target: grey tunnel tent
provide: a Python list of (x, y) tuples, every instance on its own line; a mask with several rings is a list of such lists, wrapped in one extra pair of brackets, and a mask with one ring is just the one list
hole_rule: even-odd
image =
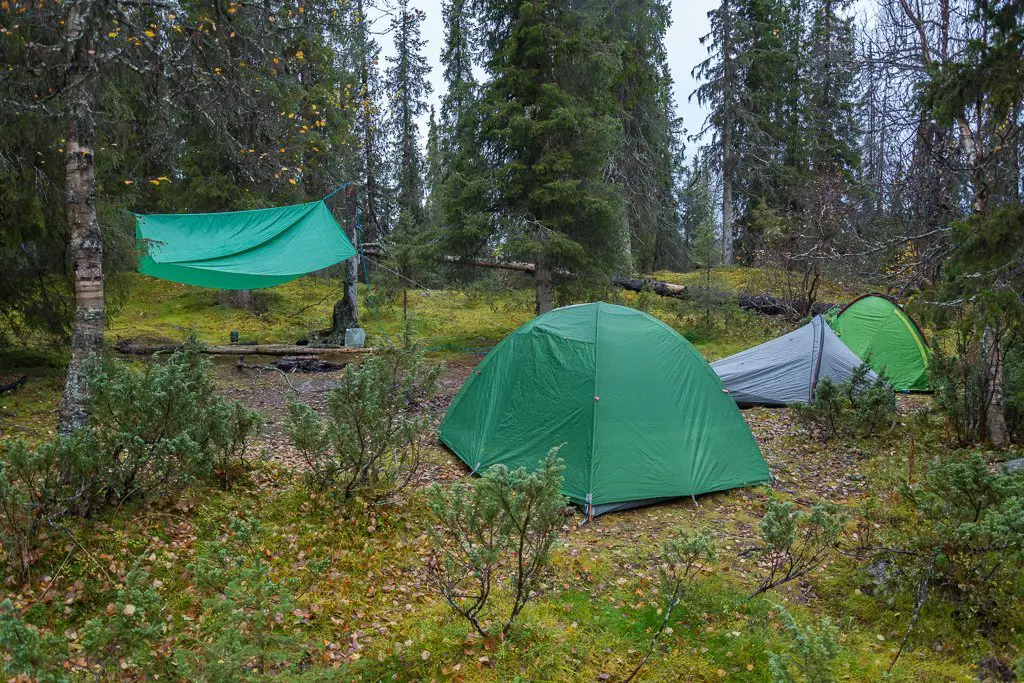
[[(784, 406), (795, 402), (810, 403), (820, 379), (826, 377), (837, 383), (848, 380), (853, 370), (863, 362), (839, 338), (821, 316), (816, 316), (810, 323), (790, 333), (711, 364), (738, 405)], [(873, 381), (876, 376), (872, 371), (869, 376)]]

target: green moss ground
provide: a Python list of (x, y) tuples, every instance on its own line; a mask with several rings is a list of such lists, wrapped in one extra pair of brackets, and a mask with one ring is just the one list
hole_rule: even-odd
[[(249, 482), (233, 491), (195, 490), (172, 507), (127, 507), (103, 518), (76, 522), (65, 535), (53, 537), (29, 584), (6, 577), (0, 596), (13, 599), (34, 625), (66, 637), (79, 653), (81, 625), (107, 607), (127, 567), (140, 560), (158, 582), (167, 632), (153, 646), (145, 671), (124, 671), (108, 678), (175, 678), (173, 650), (201, 648), (202, 624), (210, 618), (207, 596), (188, 566), (208, 543), (224, 538), (232, 517), (259, 518), (264, 526), (254, 549), (271, 565), (273, 577), (297, 579), (297, 611), (280, 616), (296, 639), (291, 677), (312, 680), (462, 680), (466, 681), (621, 680), (640, 659), (660, 618), (657, 597), (657, 545), (676, 529), (703, 530), (716, 537), (721, 559), (694, 587), (672, 618), (671, 629), (637, 680), (768, 681), (768, 652), (784, 649), (786, 639), (771, 606), (784, 603), (802, 622), (828, 615), (843, 633), (838, 673), (842, 680), (880, 681), (906, 626), (912, 604), (870, 594), (869, 581), (853, 560), (840, 555), (822, 572), (750, 601), (746, 597), (756, 582), (756, 567), (741, 552), (756, 543), (754, 528), (769, 494), (765, 488), (733, 491), (683, 501), (607, 515), (580, 529), (570, 519), (544, 593), (524, 612), (513, 638), (504, 643), (476, 638), (428, 588), (424, 567), (428, 518), (422, 493), (416, 490), (401, 507), (380, 509), (371, 518), (310, 499), (278, 451), (285, 450), (271, 425), (263, 444), (268, 456)], [(847, 506), (854, 516), (872, 499), (897, 520), (900, 503), (891, 490), (907, 469), (905, 433), (824, 444), (795, 427), (786, 410), (745, 412), (781, 485), (775, 495), (806, 505), (823, 498)], [(260, 317), (219, 305), (211, 292), (139, 277), (124, 310), (109, 324), (108, 342), (123, 337), (178, 340), (193, 332), (208, 341), (225, 341), (232, 328), (250, 341), (288, 342), (326, 324), (337, 290), (335, 282), (306, 278), (273, 291), (268, 312)], [(416, 339), (449, 362), (445, 392), (450, 395), (480, 355), (459, 349), (488, 347), (531, 317), (532, 297), (527, 289), (488, 295), (409, 291), (409, 318)], [(608, 299), (646, 309), (685, 334), (708, 359), (718, 358), (784, 333), (793, 326), (733, 309), (714, 310), (710, 325), (698, 305), (615, 291)], [(992, 653), (985, 637), (961, 630), (948, 609), (939, 603), (925, 610), (909, 647), (892, 675), (895, 681), (971, 680), (977, 660)], [(44, 438), (52, 430), (62, 375), (60, 356), (20, 353), (3, 358), (0, 379), (28, 372), (33, 380), (19, 391), (0, 396), (0, 437)], [(251, 379), (223, 366), (218, 371), (225, 394), (245, 401), (282, 391), (278, 376)], [(450, 481), (466, 475), (453, 456), (437, 447), (429, 452), (429, 480)], [(400, 298), (379, 305), (384, 331), (397, 336), (402, 328)], [(360, 291), (371, 346), (384, 341)], [(754, 276), (737, 269), (719, 274), (739, 289)], [(271, 423), (279, 422), (278, 402), (261, 403)], [(89, 665), (75, 657), (67, 666)], [(326, 560), (326, 570), (309, 569)]]

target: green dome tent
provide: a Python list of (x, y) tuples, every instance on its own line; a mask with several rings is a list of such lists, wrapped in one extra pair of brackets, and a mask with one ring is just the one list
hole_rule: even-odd
[(829, 324), (844, 343), (862, 360), (878, 373), (884, 372), (891, 386), (899, 391), (929, 391), (930, 387), (927, 374), (927, 365), (930, 352), (925, 338), (917, 325), (896, 302), (881, 294), (866, 294), (856, 299), (828, 318)]
[(750, 431), (733, 401), (710, 366), (682, 336), (660, 321), (640, 311), (600, 302), (560, 308), (536, 318), (503, 339), (480, 363), (461, 388), (440, 425), (440, 439), (475, 472), (498, 463), (511, 467), (536, 468), (552, 447), (563, 445), (559, 454), (566, 464), (563, 492), (592, 515), (679, 496), (688, 496), (769, 481), (770, 472)]

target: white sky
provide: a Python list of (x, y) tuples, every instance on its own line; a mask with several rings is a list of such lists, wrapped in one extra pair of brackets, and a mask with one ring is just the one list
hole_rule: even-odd
[[(709, 31), (707, 12), (719, 3), (715, 0), (670, 0), (672, 12), (672, 24), (666, 36), (666, 44), (674, 85), (674, 93), (679, 114), (683, 119), (683, 124), (690, 134), (698, 132), (702, 126), (705, 114), (695, 101), (689, 101), (689, 96), (697, 85), (690, 75), (691, 69), (707, 56), (706, 49), (699, 42), (699, 38)], [(430, 79), (434, 89), (429, 102), (437, 108), (444, 91), (443, 68), (440, 63), (440, 54), (443, 47), (444, 29), (441, 14), (441, 0), (414, 0), (411, 4), (423, 10), (427, 14), (422, 29), (422, 37), (427, 41), (426, 52), (432, 68)], [(392, 54), (391, 35), (383, 35), (378, 37), (382, 47), (382, 55)], [(377, 24), (382, 29), (386, 27), (386, 20)], [(688, 143), (688, 151), (693, 149), (693, 143)]]

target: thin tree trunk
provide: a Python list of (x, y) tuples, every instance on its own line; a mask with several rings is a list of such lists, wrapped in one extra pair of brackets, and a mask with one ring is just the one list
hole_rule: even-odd
[(62, 434), (86, 425), (84, 401), (87, 390), (83, 370), (84, 362), (102, 352), (105, 317), (101, 234), (95, 207), (96, 191), (93, 162), (95, 133), (92, 110), (93, 96), (90, 78), (94, 56), (90, 31), (80, 3), (74, 2), (69, 9), (65, 31), (69, 54), (68, 81), (71, 85), (67, 127), (65, 197), (65, 210), (70, 233), (70, 247), (73, 263), (76, 307), (75, 311), (70, 362), (68, 366), (65, 387), (60, 407), (58, 427)]
[(732, 204), (733, 158), (731, 146), (731, 123), (732, 73), (733, 69), (731, 55), (732, 43), (729, 0), (724, 0), (722, 4), (723, 18), (723, 42), (722, 51), (724, 84), (723, 103), (724, 114), (721, 131), (722, 159), (722, 255), (724, 265), (729, 266), (734, 263), (733, 236), (733, 208)]
[(984, 333), (985, 347), (991, 380), (990, 387), (990, 398), (986, 418), (986, 429), (989, 440), (993, 445), (1001, 448), (1009, 445), (1009, 433), (1006, 423), (1005, 415), (1003, 354), (998, 340), (991, 327), (987, 326)]
[(543, 248), (537, 253), (535, 272), (536, 314), (539, 315), (552, 310), (553, 304), (552, 272), (548, 256)]

